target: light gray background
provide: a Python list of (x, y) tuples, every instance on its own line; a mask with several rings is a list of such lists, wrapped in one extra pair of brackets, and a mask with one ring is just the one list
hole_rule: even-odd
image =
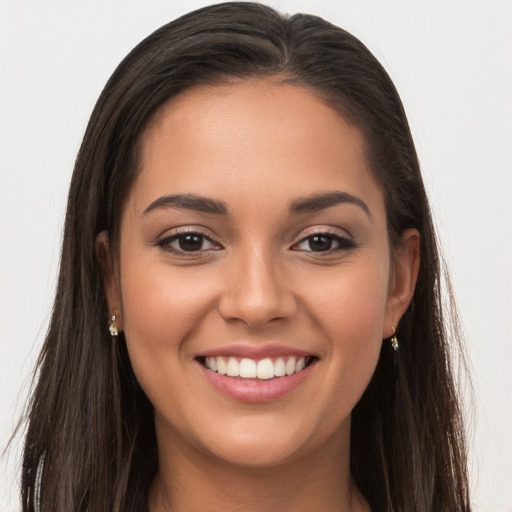
[[(268, 4), (287, 12), (311, 12), (322, 16), (358, 35), (385, 65), (399, 90), (409, 116), (446, 257), (448, 261), (468, 341), (475, 391), (474, 419), (472, 423), (471, 476), (476, 511), (512, 512), (512, 338), (510, 331), (512, 304), (512, 0), (267, 0)], [(42, 341), (50, 313), (59, 257), (59, 248), (67, 189), (73, 164), (90, 112), (107, 78), (127, 52), (147, 34), (178, 15), (211, 2), (206, 1), (96, 0), (0, 0), (0, 446), (4, 448), (25, 400), (29, 376)], [(0, 512), (18, 511), (15, 478), (20, 443), (0, 462)]]

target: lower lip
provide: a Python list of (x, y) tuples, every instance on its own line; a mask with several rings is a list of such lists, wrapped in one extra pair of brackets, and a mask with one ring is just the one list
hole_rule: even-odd
[(299, 386), (310, 374), (312, 369), (316, 362), (316, 360), (298, 373), (289, 376), (277, 377), (267, 380), (244, 380), (223, 375), (217, 373), (204, 367), (201, 363), (198, 363), (208, 381), (219, 391), (223, 394), (233, 399), (248, 402), (269, 402), (283, 397)]

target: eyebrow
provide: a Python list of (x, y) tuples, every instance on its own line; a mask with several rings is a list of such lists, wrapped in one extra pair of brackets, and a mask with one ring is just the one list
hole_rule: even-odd
[[(171, 207), (198, 211), (200, 212), (220, 215), (224, 216), (228, 214), (228, 209), (225, 202), (193, 194), (173, 194), (160, 197), (154, 201), (144, 210), (143, 216), (157, 209)], [(290, 214), (311, 213), (320, 211), (336, 205), (347, 203), (353, 204), (359, 207), (371, 218), (371, 213), (366, 203), (361, 199), (345, 192), (337, 191), (329, 191), (316, 194), (306, 197), (297, 199), (291, 203), (289, 210)]]
[(228, 210), (226, 205), (224, 202), (201, 196), (193, 194), (174, 194), (160, 197), (153, 202), (144, 210), (143, 215), (145, 215), (157, 209), (169, 207), (172, 207), (220, 215), (228, 215)]
[(331, 191), (327, 192), (324, 192), (307, 197), (298, 199), (292, 202), (289, 209), (291, 214), (308, 213), (316, 212), (341, 204), (347, 203), (356, 205), (364, 211), (370, 219), (372, 216), (370, 210), (366, 203), (362, 199), (347, 193), (339, 191)]

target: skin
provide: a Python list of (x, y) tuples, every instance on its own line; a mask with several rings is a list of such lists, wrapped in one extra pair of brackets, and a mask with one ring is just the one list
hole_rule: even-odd
[[(412, 298), (419, 265), (419, 236), (416, 230), (405, 231), (400, 248), (389, 248), (383, 195), (366, 162), (362, 134), (309, 90), (267, 79), (191, 89), (168, 103), (157, 114), (143, 136), (141, 169), (122, 212), (119, 251), (111, 253), (107, 233), (98, 235), (98, 252), (104, 268), (109, 305), (125, 335), (134, 372), (155, 408), (160, 468), (149, 495), (149, 510), (270, 511), (359, 511), (370, 510), (351, 478), (349, 467), (350, 414), (375, 371), (383, 338), (389, 338)], [(317, 357), (303, 383), (282, 398), (266, 402), (248, 403), (221, 394), (206, 379), (196, 357), (203, 352), (237, 343), (256, 346), (272, 343), (306, 351)], [(193, 194), (224, 202), (227, 216), (168, 205), (146, 210), (158, 198), (171, 194)], [(313, 212), (290, 213), (290, 205), (298, 199), (333, 191), (347, 193), (364, 203), (344, 202)], [(199, 251), (181, 251), (176, 229), (196, 232), (206, 236)], [(310, 236), (328, 233), (331, 250), (314, 251)]]

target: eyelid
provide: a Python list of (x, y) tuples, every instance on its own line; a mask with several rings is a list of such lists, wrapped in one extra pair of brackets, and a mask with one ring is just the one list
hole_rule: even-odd
[(339, 232), (342, 231), (331, 227), (316, 227), (302, 232), (298, 240), (292, 244), (291, 249), (294, 250), (300, 250), (293, 248), (315, 236), (322, 236), (322, 235), (330, 237), (339, 243), (341, 247), (324, 251), (308, 251), (301, 249), (305, 252), (313, 253), (319, 256), (333, 254), (333, 253), (346, 251), (355, 248), (356, 244), (351, 235), (350, 235), (343, 229), (344, 233)]
[[(173, 253), (182, 256), (198, 256), (212, 250), (220, 250), (224, 248), (215, 238), (210, 235), (205, 233), (206, 228), (199, 226), (181, 226), (175, 228), (169, 229), (159, 236), (154, 245)], [(315, 236), (326, 236), (335, 240), (341, 247), (324, 251), (308, 251), (300, 248), (303, 252), (310, 252), (320, 256), (349, 250), (356, 247), (356, 243), (348, 232), (339, 228), (316, 226), (304, 229), (297, 240), (290, 247), (293, 251), (300, 244)], [(170, 244), (176, 240), (181, 236), (189, 234), (197, 235), (217, 247), (214, 248), (200, 249), (196, 251), (186, 251), (171, 247)]]
[(347, 230), (326, 225), (322, 226), (313, 226), (306, 228), (299, 233), (296, 237), (297, 242), (294, 242), (294, 245), (312, 236), (325, 235), (329, 235), (336, 238), (340, 238), (346, 240), (353, 240), (352, 236)]
[[(182, 226), (165, 231), (164, 234), (160, 235), (154, 244), (163, 249), (178, 255), (193, 256), (193, 255), (197, 256), (207, 251), (215, 250), (219, 250), (224, 247), (212, 237), (204, 232), (203, 228), (196, 226)], [(197, 235), (218, 247), (214, 249), (210, 248), (206, 249), (202, 249), (195, 251), (185, 251), (169, 247), (168, 249), (164, 248), (172, 242), (179, 239), (180, 236), (189, 234)]]

